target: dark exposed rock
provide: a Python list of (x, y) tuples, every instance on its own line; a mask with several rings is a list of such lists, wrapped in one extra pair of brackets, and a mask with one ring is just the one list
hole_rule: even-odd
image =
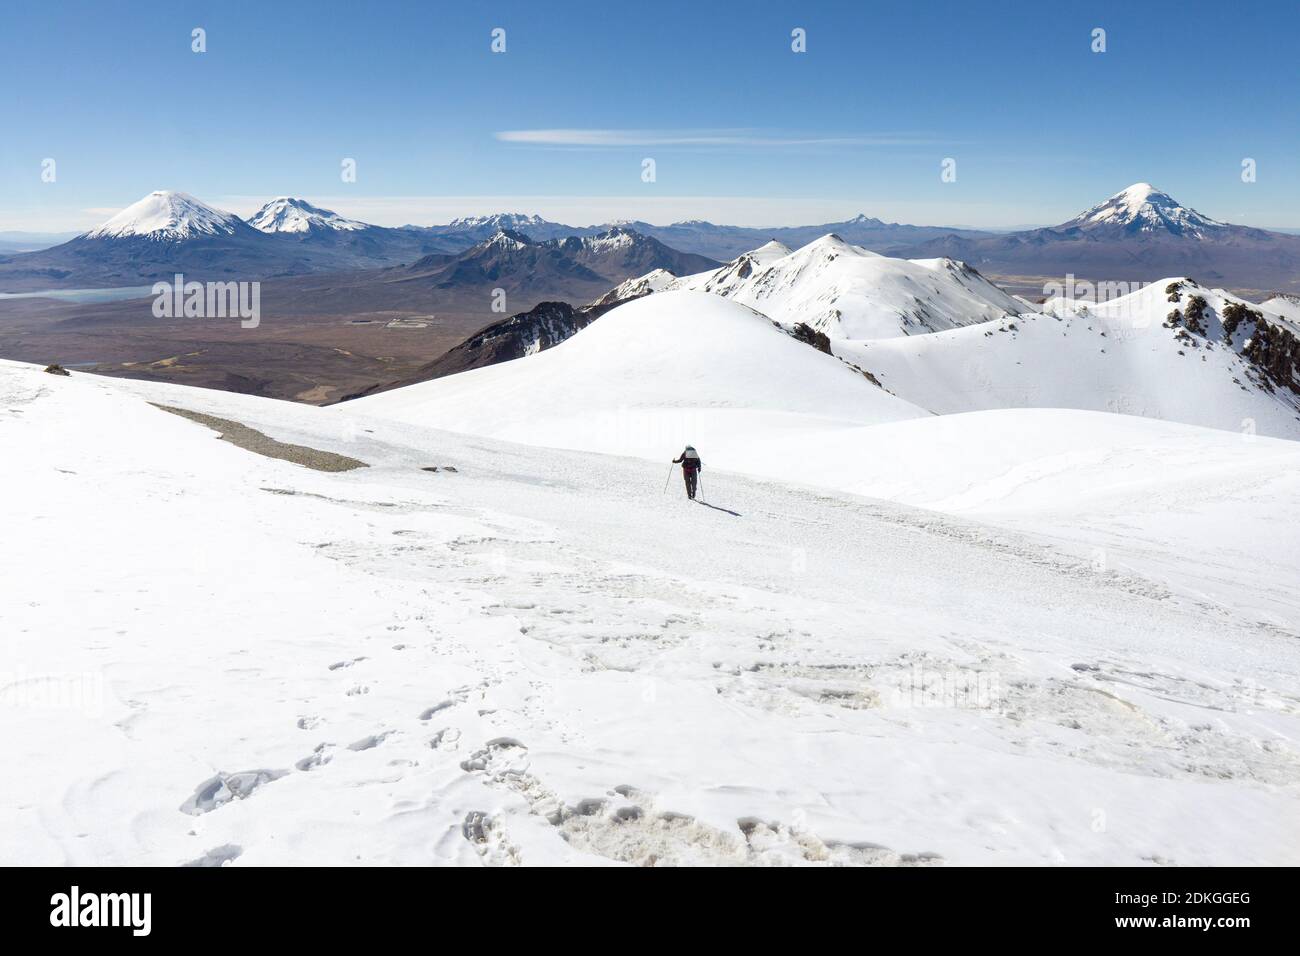
[(829, 338), (825, 333), (815, 329), (805, 323), (798, 323), (788, 332), (792, 337), (829, 355), (833, 354)]

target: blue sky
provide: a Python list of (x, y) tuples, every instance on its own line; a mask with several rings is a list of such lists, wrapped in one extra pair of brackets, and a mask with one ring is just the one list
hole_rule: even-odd
[[(385, 224), (444, 221), (454, 215), (512, 209), (577, 223), (636, 217), (660, 222), (694, 217), (758, 226), (818, 222), (864, 213), (895, 221), (999, 227), (1060, 221), (1134, 182), (1148, 180), (1211, 217), (1261, 226), (1300, 227), (1300, 71), (1296, 56), (1300, 5), (1295, 3), (901, 2), (481, 2), (86, 3), (6, 0), (0, 15), (0, 229), (82, 229), (155, 188), (179, 189), (244, 215), (274, 195), (296, 194), (356, 217)], [(505, 28), (507, 53), (492, 54), (490, 30)], [(807, 53), (791, 52), (791, 29), (807, 30)], [(195, 26), (207, 30), (207, 53), (190, 51)], [(340, 181), (344, 157), (357, 160), (357, 182)], [(956, 159), (956, 182), (940, 182), (940, 162)], [(1106, 29), (1106, 53), (1090, 51), (1094, 27)], [(1257, 182), (1241, 182), (1241, 162), (1257, 162)], [(56, 182), (40, 181), (44, 158), (56, 160)], [(642, 182), (642, 159), (656, 160), (656, 182)]]

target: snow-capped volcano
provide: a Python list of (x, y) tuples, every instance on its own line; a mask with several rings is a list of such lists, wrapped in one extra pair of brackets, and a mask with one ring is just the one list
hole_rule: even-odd
[(1227, 229), (1227, 224), (1209, 218), (1192, 209), (1183, 206), (1170, 196), (1148, 183), (1136, 183), (1056, 228), (1063, 230), (1076, 228), (1087, 231), (1106, 226), (1122, 228), (1125, 232), (1142, 233), (1165, 233), (1201, 239), (1208, 231)]
[(314, 206), (304, 200), (292, 197), (278, 197), (265, 204), (249, 221), (249, 225), (265, 233), (306, 233), (318, 230), (355, 231), (370, 228), (367, 224), (343, 217), (333, 211)]
[(217, 209), (185, 193), (158, 189), (114, 216), (97, 228), (85, 234), (85, 238), (115, 238), (142, 237), (162, 241), (183, 240), (206, 236), (234, 236), (247, 225), (235, 215)]
[(0, 291), (25, 291), (30, 289), (129, 286), (170, 278), (179, 272), (193, 279), (212, 278), (258, 280), (269, 277), (395, 265), (442, 249), (437, 239), (420, 230), (383, 228), (352, 221), (297, 199), (282, 197), (267, 204), (257, 213), (255, 225), (182, 192), (158, 190), (131, 205), (100, 226), (61, 245), (0, 261)]
[(1254, 297), (1266, 290), (1294, 291), (1300, 288), (1300, 237), (1215, 220), (1185, 205), (1147, 182), (1132, 185), (1067, 221), (1054, 226), (980, 238), (948, 235), (911, 246), (900, 253), (912, 257), (946, 256), (971, 264), (986, 274), (1007, 279), (1005, 284), (1017, 291), (1040, 295), (1046, 277), (1061, 278), (1069, 274), (1094, 281), (1146, 282), (1170, 275), (1192, 276), (1202, 282), (1237, 289)]

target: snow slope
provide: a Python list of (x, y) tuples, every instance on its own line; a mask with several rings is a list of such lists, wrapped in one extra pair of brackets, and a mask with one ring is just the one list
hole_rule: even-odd
[(349, 410), (417, 424), (527, 443), (669, 459), (688, 441), (718, 450), (758, 443), (775, 451), (786, 433), (836, 429), (926, 415), (923, 411), (882, 391), (848, 366), (791, 338), (753, 310), (722, 298), (698, 292), (672, 291), (647, 296), (617, 307), (563, 343), (536, 355), (370, 396), (348, 404)]
[(100, 226), (86, 234), (86, 238), (110, 238), (143, 237), (163, 241), (190, 239), (201, 236), (235, 235), (243, 223), (238, 217), (221, 211), (183, 192), (160, 190), (151, 193), (123, 210)]
[[(1282, 387), (1264, 387), (1257, 369), (1240, 355), (1249, 326), (1236, 331), (1231, 345), (1223, 343), (1221, 314), (1228, 303), (1249, 304), (1220, 290), (1205, 289), (1185, 280), (1165, 279), (1123, 297), (1099, 304), (1045, 302), (1046, 315), (1030, 315), (907, 339), (834, 343), (834, 352), (875, 375), (884, 387), (907, 401), (938, 414), (1011, 407), (1068, 408), (1108, 411), (1268, 436), (1300, 438), (1300, 396)], [(1192, 296), (1201, 296), (1207, 304), (1204, 335), (1166, 324), (1170, 311), (1185, 309)], [(1180, 302), (1170, 302), (1166, 287), (1181, 280)], [(1286, 326), (1280, 317), (1266, 314), (1265, 318)]]
[(1128, 416), (1060, 409), (1022, 408), (956, 414), (855, 429), (831, 435), (789, 436), (784, 457), (764, 457), (761, 450), (733, 452), (724, 463), (728, 468), (922, 507), (1039, 534), (1081, 559), (1112, 569), (1138, 574), (1211, 610), (1255, 619), (1261, 628), (1300, 631), (1300, 557), (1294, 546), (1297, 529), (1291, 501), (1300, 500), (1300, 443)]
[[(33, 367), (0, 362), (0, 439), (6, 452), (0, 508), (6, 541), (0, 621), (7, 639), (0, 694), (0, 760), (22, 772), (0, 775), (0, 863), (299, 864), (1293, 864), (1300, 862), (1300, 642), (1249, 612), (1211, 607), (1123, 569), (1078, 557), (1040, 535), (878, 501), (705, 471), (709, 508), (661, 494), (662, 464), (510, 445), (334, 410), (154, 383), (45, 375)], [(1288, 442), (1242, 445), (1238, 479), (1255, 491), (1228, 497), (1197, 484), (1225, 525), (1271, 514), (1294, 531), (1294, 487), (1276, 483)], [(237, 420), (274, 438), (359, 457), (371, 467), (328, 474), (252, 454), (147, 403), (151, 400)], [(1176, 466), (1156, 495), (1121, 463), (1090, 462), (1116, 516), (1170, 512), (1190, 495)], [(976, 424), (1002, 412), (970, 416), (945, 439), (930, 418), (879, 426), (919, 450), (992, 432)], [(1210, 432), (1102, 415), (1043, 412), (1109, 425), (1150, 428), (1152, 456), (1181, 441), (1189, 456)], [(951, 476), (975, 501), (994, 502), (1002, 467), (994, 444), (981, 474)], [(1022, 477), (1034, 510), (1051, 502), (1052, 470)], [(1192, 540), (1184, 561), (1218, 566), (1223, 539)], [(1134, 543), (1160, 523), (1128, 530)]]

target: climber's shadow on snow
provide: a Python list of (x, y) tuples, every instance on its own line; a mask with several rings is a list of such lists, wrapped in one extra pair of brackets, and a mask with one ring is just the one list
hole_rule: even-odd
[(739, 513), (719, 506), (713, 505), (699, 499), (695, 499), (697, 503), (707, 508), (723, 512), (730, 515), (738, 517), (743, 516)]

